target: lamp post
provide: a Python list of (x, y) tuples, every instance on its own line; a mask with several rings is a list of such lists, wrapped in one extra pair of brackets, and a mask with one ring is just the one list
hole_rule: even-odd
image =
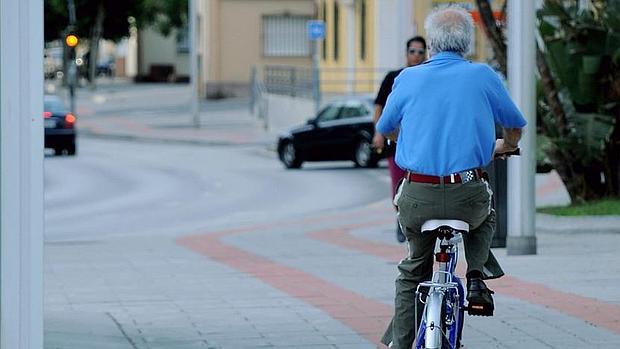
[(199, 96), (198, 91), (200, 82), (199, 80), (198, 67), (197, 46), (198, 42), (197, 38), (198, 34), (197, 32), (196, 9), (196, 0), (189, 0), (188, 4), (189, 8), (188, 10), (189, 14), (189, 30), (190, 52), (189, 58), (190, 60), (191, 79), (190, 83), (191, 87), (191, 101), (190, 105), (193, 124), (195, 128), (200, 128)]
[(515, 102), (523, 113), (528, 123), (520, 143), (522, 149), (521, 156), (508, 159), (508, 218), (507, 251), (508, 255), (519, 255), (536, 254), (535, 216), (536, 120), (535, 97), (535, 20), (535, 1), (509, 1), (508, 6), (508, 83), (511, 94)]

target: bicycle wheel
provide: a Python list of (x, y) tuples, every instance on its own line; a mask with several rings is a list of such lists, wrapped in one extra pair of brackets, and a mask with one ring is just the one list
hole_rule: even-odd
[(442, 348), (444, 325), (442, 316), (444, 305), (444, 295), (442, 292), (432, 291), (430, 292), (427, 298), (426, 310), (424, 315), (426, 323), (424, 349), (440, 349)]
[[(444, 293), (438, 292), (434, 292), (434, 297), (428, 299), (427, 306), (427, 313), (425, 313), (426, 329), (425, 327), (424, 349), (453, 349), (448, 338), (449, 334), (449, 329), (445, 322), (447, 306)], [(460, 341), (462, 333), (464, 314), (464, 310), (460, 307), (457, 316), (460, 316), (460, 320), (456, 329), (456, 344), (454, 348), (460, 348)], [(439, 309), (436, 305), (439, 304)]]
[(461, 308), (463, 307), (459, 308), (459, 318), (460, 316), (459, 328), (456, 330), (458, 331), (457, 333), (456, 348), (460, 348), (461, 346), (461, 342), (463, 329), (464, 321), (464, 316), (465, 312), (463, 308)]

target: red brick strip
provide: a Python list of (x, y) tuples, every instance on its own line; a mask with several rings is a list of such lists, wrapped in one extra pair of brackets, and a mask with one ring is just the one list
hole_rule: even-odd
[[(606, 303), (595, 299), (553, 289), (543, 285), (508, 276), (504, 276), (500, 279), (489, 281), (495, 291), (499, 294), (546, 307), (585, 321), (594, 325), (620, 334), (620, 306), (610, 303)], [(349, 228), (342, 228), (337, 230), (332, 229), (313, 232), (307, 235), (313, 238), (348, 249), (361, 251), (390, 261), (399, 261), (405, 254), (402, 247), (371, 241), (354, 236), (350, 232)], [(459, 273), (463, 276), (464, 263), (459, 263)]]
[(178, 240), (179, 244), (258, 279), (291, 296), (297, 298), (322, 310), (330, 316), (346, 325), (372, 343), (380, 345), (379, 340), (390, 318), (393, 311), (392, 307), (373, 300), (332, 284), (303, 271), (279, 264), (262, 257), (225, 244), (220, 241), (220, 237), (241, 233), (241, 231), (236, 231), (232, 231), (213, 233), (208, 235), (184, 237)]

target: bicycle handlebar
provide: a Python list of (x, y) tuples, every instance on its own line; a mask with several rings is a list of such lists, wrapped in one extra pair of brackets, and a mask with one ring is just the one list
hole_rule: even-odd
[(502, 158), (506, 157), (515, 156), (519, 156), (520, 154), (520, 148), (518, 148), (512, 151), (501, 153), (497, 153), (494, 155), (494, 159)]

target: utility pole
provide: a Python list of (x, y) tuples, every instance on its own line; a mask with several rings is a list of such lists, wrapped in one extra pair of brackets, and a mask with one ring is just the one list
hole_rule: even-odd
[(535, 1), (508, 1), (508, 83), (511, 94), (516, 104), (523, 113), (528, 123), (520, 143), (522, 149), (521, 156), (508, 159), (508, 221), (507, 254), (512, 255), (521, 255), (536, 254), (535, 213), (536, 125), (535, 92), (535, 15)]
[(43, 186), (43, 0), (0, 0), (0, 115), (0, 349), (43, 349), (43, 230), (44, 225)]
[(69, 90), (70, 108), (71, 112), (76, 113), (75, 96), (75, 89), (77, 81), (76, 51), (78, 41), (77, 37), (74, 33), (76, 21), (76, 13), (74, 0), (67, 0), (67, 4), (69, 19), (69, 24), (66, 30), (65, 43), (69, 51), (69, 59), (68, 74)]
[(191, 79), (190, 83), (191, 87), (191, 101), (190, 105), (193, 124), (195, 128), (201, 128), (199, 106), (199, 95), (198, 93), (200, 81), (199, 80), (198, 65), (197, 48), (198, 42), (197, 38), (198, 34), (196, 16), (196, 0), (189, 0), (188, 4), (189, 8), (188, 10), (189, 14), (189, 24), (190, 58), (189, 56), (190, 61)]

